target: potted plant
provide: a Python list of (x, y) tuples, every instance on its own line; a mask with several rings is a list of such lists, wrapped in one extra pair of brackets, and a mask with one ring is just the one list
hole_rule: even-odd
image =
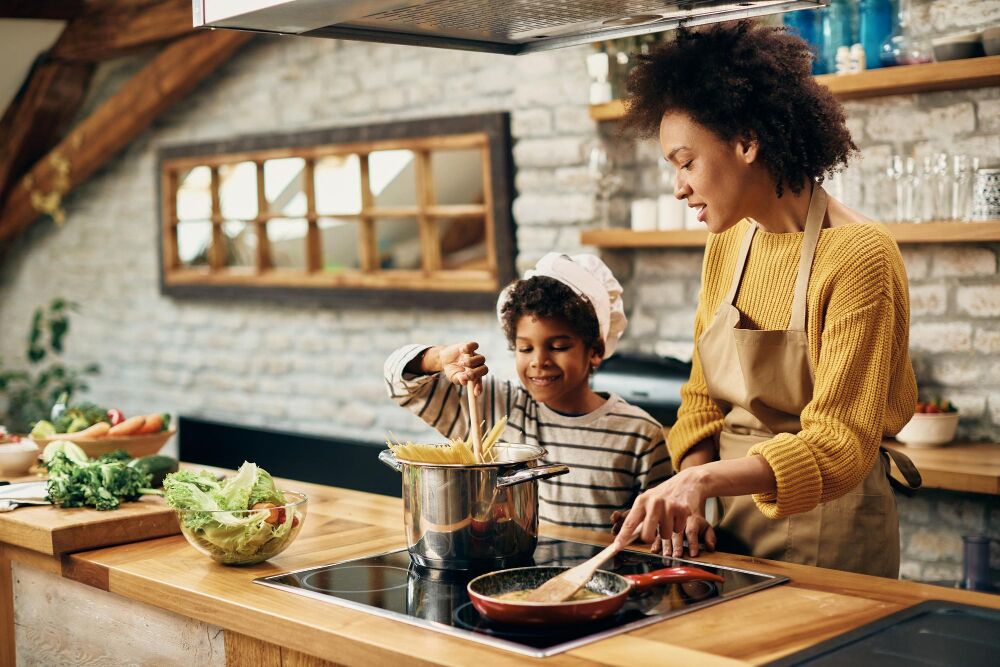
[(99, 373), (99, 366), (93, 362), (80, 369), (64, 364), (61, 359), (65, 340), (70, 328), (70, 313), (79, 311), (79, 305), (61, 298), (54, 298), (47, 308), (38, 307), (33, 316), (29, 332), (26, 352), (27, 366), (24, 370), (8, 369), (0, 357), (0, 421), (11, 433), (27, 433), (35, 421), (49, 418), (51, 406), (65, 393), (66, 401), (76, 392), (88, 389), (86, 377)]

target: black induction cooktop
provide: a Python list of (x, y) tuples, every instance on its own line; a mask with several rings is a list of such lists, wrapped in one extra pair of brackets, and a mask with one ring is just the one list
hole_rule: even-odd
[(771, 663), (766, 667), (835, 667), (842, 665), (862, 667), (994, 667), (1000, 663), (1000, 610), (973, 605), (930, 599)]
[[(258, 579), (255, 583), (397, 620), (451, 635), (535, 657), (553, 655), (575, 647), (785, 582), (788, 578), (680, 559), (664, 558), (646, 553), (625, 551), (603, 568), (622, 574), (637, 574), (681, 564), (692, 564), (725, 577), (724, 583), (698, 581), (657, 587), (630, 597), (618, 614), (598, 621), (567, 626), (508, 625), (486, 620), (471, 606), (466, 590), (467, 581), (479, 574), (422, 568), (411, 561), (406, 549)], [(602, 547), (572, 541), (541, 539), (529, 565), (575, 565), (598, 553)]]

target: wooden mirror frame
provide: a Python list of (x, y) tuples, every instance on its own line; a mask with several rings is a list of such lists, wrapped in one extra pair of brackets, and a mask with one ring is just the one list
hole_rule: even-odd
[[(514, 188), (509, 113), (492, 113), (278, 134), (250, 136), (218, 141), (160, 148), (156, 166), (158, 188), (158, 232), (161, 293), (180, 298), (261, 299), (361, 307), (493, 308), (498, 290), (515, 277), (515, 246), (511, 208)], [(218, 171), (220, 166), (253, 161), (257, 166), (258, 217), (244, 222), (256, 227), (257, 253), (255, 267), (234, 270), (225, 265)], [(182, 266), (178, 256), (176, 199), (180, 172), (198, 166), (210, 167), (212, 175), (211, 241), (207, 266)], [(435, 205), (430, 155), (435, 151), (478, 149), (482, 151), (483, 204)], [(362, 208), (358, 214), (318, 215), (312, 173), (316, 161), (325, 157), (357, 153), (360, 158)], [(413, 150), (417, 200), (414, 207), (379, 208), (375, 205), (368, 179), (368, 154), (383, 150)], [(301, 217), (269, 212), (263, 185), (264, 161), (289, 157), (305, 159), (307, 213)], [(485, 225), (486, 267), (470, 269), (443, 269), (436, 221), (443, 219), (483, 220)], [(415, 218), (420, 226), (421, 268), (413, 270), (380, 268), (376, 253), (374, 227), (376, 220)], [(318, 224), (320, 217), (353, 218), (359, 222), (360, 269), (331, 272), (323, 269)], [(272, 218), (302, 217), (308, 222), (304, 270), (274, 268), (270, 264), (266, 224)]]

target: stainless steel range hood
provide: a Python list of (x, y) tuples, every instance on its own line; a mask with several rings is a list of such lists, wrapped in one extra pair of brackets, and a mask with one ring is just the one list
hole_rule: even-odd
[(481, 51), (513, 55), (676, 28), (823, 6), (827, 0), (526, 0), (193, 0), (195, 26), (239, 29), (264, 32)]

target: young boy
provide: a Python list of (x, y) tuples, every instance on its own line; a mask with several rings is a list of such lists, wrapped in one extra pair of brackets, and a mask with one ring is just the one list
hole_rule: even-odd
[(621, 300), (621, 286), (601, 259), (590, 255), (567, 256), (550, 252), (531, 270), (500, 293), (496, 313), (515, 355), (520, 385), (486, 376), (488, 369), (475, 341), (441, 346), (407, 345), (394, 352), (385, 363), (385, 376), (391, 398), (416, 414), (446, 437), (468, 439), (469, 423), (465, 394), (472, 382), (486, 430), (506, 414), (508, 421), (500, 441), (540, 445), (546, 450), (545, 463), (564, 463), (571, 469), (569, 474), (540, 481), (539, 518), (553, 524), (591, 529), (611, 529), (611, 511), (629, 507), (638, 494), (670, 477), (670, 462), (660, 424), (641, 409), (612, 394), (597, 394), (589, 388), (590, 372), (613, 353), (627, 323)]

